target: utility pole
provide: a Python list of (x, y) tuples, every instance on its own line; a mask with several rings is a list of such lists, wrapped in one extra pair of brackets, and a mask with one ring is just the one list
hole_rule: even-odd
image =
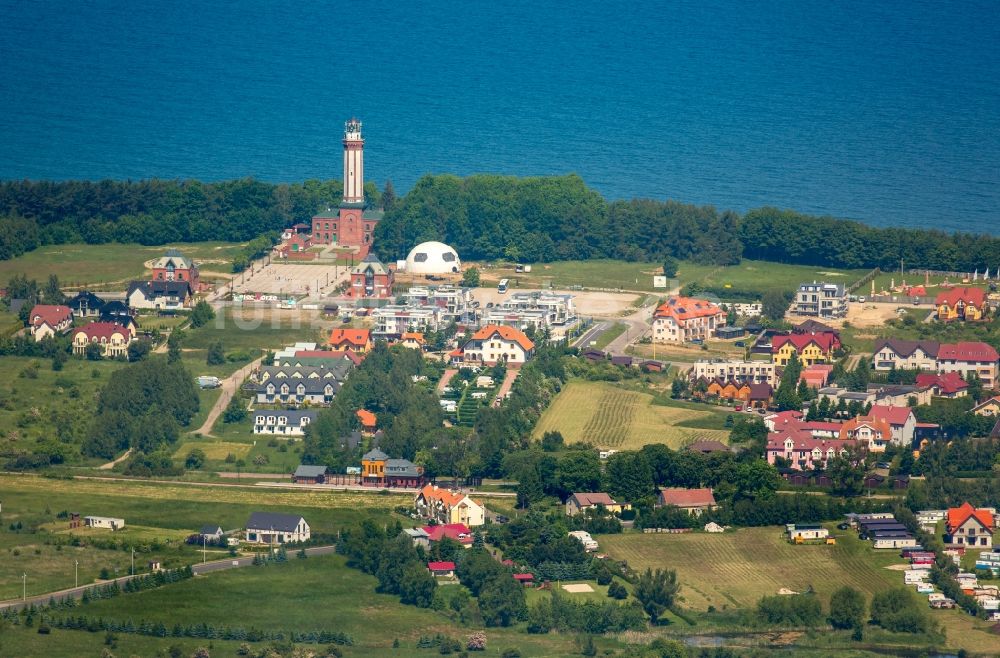
[(75, 587), (78, 587), (78, 568), (79, 562), (78, 560), (79, 559), (75, 560)]
[(131, 550), (131, 575), (135, 576), (134, 557), (135, 553), (135, 549), (133, 547)]
[(22, 573), (22, 583), (23, 587), (22, 594), (22, 601), (26, 601), (26, 573)]
[(207, 562), (206, 551), (206, 544), (207, 540), (205, 535), (203, 533), (203, 563)]

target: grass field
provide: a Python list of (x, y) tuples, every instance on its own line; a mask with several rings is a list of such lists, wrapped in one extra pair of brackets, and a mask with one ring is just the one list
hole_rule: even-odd
[[(530, 274), (517, 274), (510, 268), (487, 268), (482, 271), (484, 277), (491, 281), (509, 277), (518, 287), (561, 287), (580, 286), (596, 288), (609, 288), (655, 292), (666, 295), (669, 289), (653, 289), (653, 276), (662, 274), (662, 263), (640, 263), (615, 260), (591, 260), (587, 261), (565, 261), (534, 265)], [(745, 260), (735, 266), (713, 266), (681, 261), (675, 282), (682, 286), (694, 282), (715, 286), (731, 286), (738, 289), (763, 291), (771, 288), (794, 289), (801, 283), (814, 280), (828, 280), (832, 282), (850, 284), (863, 276), (868, 270), (839, 270), (759, 261)]]
[[(122, 367), (121, 363), (110, 361), (93, 362), (71, 357), (60, 371), (53, 371), (51, 359), (6, 356), (0, 359), (0, 454), (10, 457), (33, 450), (39, 440), (55, 440), (64, 450), (67, 462), (79, 456), (73, 441), (83, 438), (93, 413), (95, 396), (114, 371)], [(59, 443), (59, 436), (66, 440)]]
[[(3, 504), (0, 531), (0, 599), (21, 595), (21, 573), (29, 573), (28, 593), (41, 593), (73, 583), (66, 580), (66, 568), (74, 566), (65, 546), (59, 553), (45, 541), (54, 540), (56, 531), (68, 529), (68, 522), (55, 517), (62, 511), (124, 518), (127, 526), (120, 534), (87, 530), (98, 535), (147, 542), (155, 538), (176, 543), (177, 538), (194, 532), (204, 524), (218, 523), (227, 529), (242, 528), (252, 511), (278, 511), (303, 514), (315, 533), (333, 533), (345, 524), (367, 517), (388, 520), (392, 515), (392, 507), (408, 502), (411, 497), (361, 492), (302, 492), (238, 486), (208, 487), (138, 481), (66, 480), (0, 474), (0, 500)], [(121, 553), (98, 550), (95, 555), (81, 561), (81, 583), (94, 578), (101, 567), (122, 566)], [(182, 553), (165, 549), (165, 554), (157, 556), (178, 558)], [(10, 524), (22, 523), (21, 532), (10, 531)]]
[(560, 431), (568, 444), (579, 441), (603, 448), (637, 449), (646, 444), (662, 443), (674, 448), (679, 448), (698, 438), (716, 439), (724, 442), (728, 441), (728, 432), (720, 429), (705, 429), (719, 412), (653, 404), (653, 395), (628, 390), (605, 382), (570, 381), (563, 389), (539, 420), (534, 432), (535, 439), (548, 431)]
[(228, 272), (231, 267), (232, 257), (242, 245), (234, 243), (203, 242), (153, 246), (114, 243), (99, 245), (76, 244), (43, 246), (33, 251), (11, 260), (0, 261), (0, 281), (5, 282), (14, 274), (24, 274), (43, 283), (51, 273), (57, 275), (62, 285), (68, 287), (90, 286), (95, 288), (103, 284), (126, 281), (132, 278), (144, 278), (147, 272), (144, 266), (145, 261), (159, 257), (168, 248), (178, 248), (183, 254), (201, 263), (206, 270)]
[(607, 535), (600, 538), (601, 548), (615, 558), (626, 561), (633, 569), (658, 568), (676, 569), (682, 583), (683, 607), (704, 611), (710, 604), (719, 609), (726, 607), (753, 607), (762, 596), (776, 594), (781, 587), (803, 592), (811, 585), (826, 602), (834, 589), (847, 584), (870, 595), (901, 582), (899, 573), (883, 568), (888, 565), (902, 562), (895, 551), (877, 552), (850, 533), (833, 531), (838, 540), (836, 546), (816, 545), (791, 545), (784, 540), (782, 527), (740, 529), (720, 534), (637, 534)]
[[(235, 625), (278, 631), (338, 630), (350, 634), (356, 644), (345, 649), (345, 656), (379, 656), (393, 654), (393, 641), (399, 639), (399, 655), (439, 655), (437, 649), (418, 650), (415, 645), (420, 636), (440, 633), (464, 640), (477, 628), (460, 626), (441, 613), (400, 604), (397, 597), (375, 593), (376, 578), (346, 567), (343, 556), (331, 555), (301, 560), (291, 557), (288, 563), (228, 571), (197, 578), (155, 590), (93, 602), (86, 609), (86, 614), (106, 618), (162, 621), (169, 626), (203, 623), (222, 626)], [(513, 646), (518, 648), (524, 656), (554, 656), (578, 654), (573, 637), (556, 635), (533, 636), (516, 629), (486, 629), (487, 645), (491, 653)], [(612, 640), (599, 640), (602, 646), (620, 646)]]
[[(299, 341), (321, 341), (328, 337), (329, 332), (321, 329), (309, 319), (298, 320), (299, 312), (290, 311), (285, 314), (268, 311), (266, 317), (263, 310), (248, 309), (244, 311), (228, 308), (223, 313), (207, 324), (199, 328), (187, 330), (183, 347), (206, 350), (215, 342), (221, 340), (226, 350), (255, 350), (259, 356), (261, 350), (277, 348)], [(318, 319), (318, 311), (314, 314)]]

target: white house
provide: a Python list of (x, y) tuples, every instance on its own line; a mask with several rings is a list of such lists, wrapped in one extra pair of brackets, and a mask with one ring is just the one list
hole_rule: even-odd
[(299, 437), (304, 435), (305, 428), (316, 419), (317, 412), (309, 410), (261, 410), (254, 413), (254, 434), (266, 434), (280, 436), (292, 436)]
[(578, 530), (576, 531), (570, 531), (568, 535), (575, 538), (583, 544), (585, 551), (590, 552), (594, 551), (598, 549), (598, 544), (587, 531)]
[(799, 540), (823, 540), (829, 537), (829, 530), (820, 525), (816, 524), (786, 524), (786, 530), (791, 541)]
[(126, 299), (129, 307), (135, 309), (178, 310), (191, 306), (192, 296), (191, 285), (189, 281), (134, 281), (129, 285), (126, 295)]
[(310, 527), (302, 516), (268, 512), (253, 512), (246, 526), (246, 541), (251, 543), (264, 544), (283, 544), (307, 541), (310, 537)]
[(493, 365), (500, 362), (505, 362), (509, 364), (523, 364), (533, 356), (535, 347), (534, 343), (521, 331), (510, 326), (488, 325), (478, 330), (465, 344), (458, 355), (463, 362), (475, 365)]
[(442, 524), (463, 524), (469, 528), (485, 524), (485, 508), (481, 504), (465, 494), (441, 488), (436, 485), (428, 484), (417, 494), (414, 500), (415, 511), (423, 518), (435, 520)]
[(96, 516), (86, 516), (84, 519), (84, 523), (86, 527), (103, 528), (117, 530), (125, 527), (125, 520), (121, 518)]
[(28, 320), (30, 333), (36, 342), (63, 333), (72, 326), (73, 318), (72, 310), (67, 305), (48, 305), (38, 304), (31, 309)]

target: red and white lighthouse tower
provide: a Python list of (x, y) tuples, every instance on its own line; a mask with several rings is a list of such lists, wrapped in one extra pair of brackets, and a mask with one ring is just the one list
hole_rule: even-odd
[(344, 149), (343, 162), (344, 166), (343, 195), (342, 201), (336, 213), (329, 209), (314, 216), (312, 220), (313, 227), (312, 240), (314, 244), (337, 244), (344, 247), (355, 248), (359, 259), (364, 258), (371, 249), (373, 231), (382, 214), (380, 210), (365, 209), (364, 178), (364, 170), (362, 124), (358, 119), (353, 118), (345, 123), (343, 143)]

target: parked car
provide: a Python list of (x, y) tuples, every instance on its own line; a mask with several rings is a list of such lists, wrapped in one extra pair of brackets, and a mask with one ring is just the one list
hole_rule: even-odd
[(746, 345), (745, 341), (736, 341), (734, 344), (735, 347), (741, 348), (745, 348), (747, 346)]
[(850, 524), (846, 522), (842, 522), (837, 525), (837, 529), (842, 530), (847, 530), (850, 528)]

